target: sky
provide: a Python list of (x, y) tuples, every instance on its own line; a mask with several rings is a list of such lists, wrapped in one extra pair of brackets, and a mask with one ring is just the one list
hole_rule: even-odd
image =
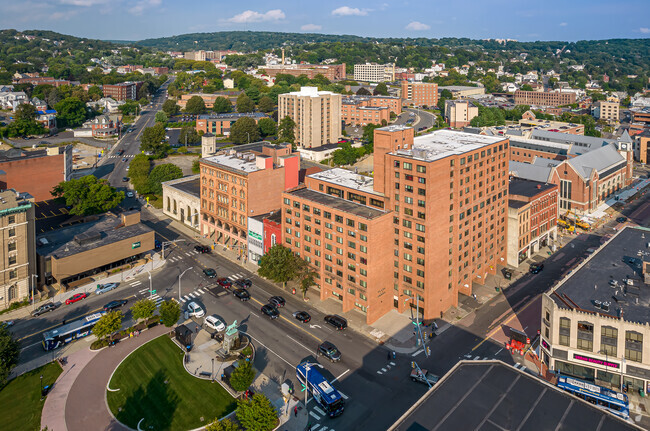
[(372, 37), (465, 37), (473, 39), (508, 38), (521, 41), (554, 40), (568, 41), (619, 38), (650, 38), (650, 0), (552, 0), (534, 1), (512, 0), (439, 0), (375, 1), (248, 0), (243, 2), (216, 0), (0, 0), (0, 29), (26, 30), (30, 29), (49, 30), (80, 37), (109, 40), (137, 40), (191, 33), (242, 30), (348, 34)]

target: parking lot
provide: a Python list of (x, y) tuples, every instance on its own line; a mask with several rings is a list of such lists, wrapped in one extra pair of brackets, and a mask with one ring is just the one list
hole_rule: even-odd
[(35, 204), (36, 232), (38, 234), (46, 232), (60, 227), (62, 223), (63, 223), (75, 216), (70, 215), (67, 208), (64, 203), (59, 203), (54, 199), (36, 203)]

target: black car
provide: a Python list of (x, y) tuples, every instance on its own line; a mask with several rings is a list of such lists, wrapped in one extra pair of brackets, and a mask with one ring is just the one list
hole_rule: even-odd
[(298, 312), (294, 312), (293, 315), (296, 319), (300, 321), (300, 322), (307, 323), (311, 320), (311, 316), (307, 312), (303, 311), (296, 311)]
[(543, 270), (544, 266), (543, 264), (532, 264), (530, 267), (530, 272), (533, 274), (537, 274)]
[(269, 298), (269, 303), (276, 307), (281, 308), (282, 306), (283, 308), (286, 303), (285, 299), (283, 297), (279, 296), (271, 296), (273, 297)]
[(125, 151), (122, 149), (118, 151), (117, 154), (118, 156), (122, 156), (123, 155)]
[(209, 247), (200, 245), (197, 245), (193, 248), (197, 251), (201, 253), (208, 253), (210, 252), (210, 248)]
[(325, 341), (318, 346), (318, 350), (317, 352), (319, 356), (325, 356), (333, 362), (341, 361), (341, 353), (333, 343)]
[(252, 286), (252, 282), (250, 279), (244, 278), (242, 279), (240, 279), (234, 282), (235, 285), (241, 288), (249, 288)]
[(627, 221), (627, 218), (625, 217), (619, 217), (615, 220), (619, 223), (623, 223)]
[(265, 305), (261, 307), (261, 312), (266, 315), (271, 319), (275, 319), (279, 317), (279, 312), (276, 307), (270, 304)]
[(124, 182), (128, 182), (129, 180), (129, 178), (127, 177), (123, 177), (122, 180)]
[(35, 317), (45, 313), (51, 311), (55, 310), (60, 305), (53, 303), (48, 303), (43, 305), (42, 305), (33, 311), (32, 310), (31, 315)]
[(128, 300), (115, 300), (108, 303), (103, 306), (103, 310), (108, 312), (124, 305), (127, 304)]
[(210, 268), (205, 268), (203, 271), (205, 275), (209, 278), (215, 278), (217, 275), (216, 271), (214, 269)]
[(340, 316), (336, 315), (327, 315), (324, 317), (324, 321), (329, 324), (333, 326), (338, 330), (342, 330), (346, 328), (347, 328), (348, 324), (346, 319)]
[(240, 299), (242, 301), (248, 301), (250, 298), (250, 294), (247, 290), (243, 289), (234, 289), (233, 291), (233, 295)]

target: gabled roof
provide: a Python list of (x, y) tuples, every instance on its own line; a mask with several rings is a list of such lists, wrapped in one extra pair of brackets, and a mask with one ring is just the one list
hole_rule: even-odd
[(538, 129), (534, 129), (531, 134), (531, 139), (568, 144), (572, 145), (569, 154), (581, 155), (611, 143), (616, 143), (616, 140), (596, 137), (569, 134), (558, 132), (554, 132)]
[(522, 162), (510, 161), (509, 164), (509, 168), (510, 174), (516, 177), (541, 182), (550, 182), (554, 167), (552, 166), (540, 166)]
[(597, 171), (599, 174), (616, 165), (626, 161), (624, 157), (617, 151), (614, 144), (610, 144), (590, 152), (568, 160), (566, 162), (572, 166), (576, 171), (580, 175), (585, 179), (590, 178), (592, 169)]

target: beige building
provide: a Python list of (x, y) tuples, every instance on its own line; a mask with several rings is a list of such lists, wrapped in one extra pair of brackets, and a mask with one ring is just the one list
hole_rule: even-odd
[(464, 98), (475, 95), (481, 95), (485, 94), (485, 87), (461, 86), (439, 86), (438, 91), (440, 94), (443, 90), (447, 90), (451, 92), (453, 97), (457, 99), (460, 98)]
[(336, 143), (342, 135), (342, 95), (327, 91), (318, 91), (317, 87), (302, 87), (300, 91), (287, 93), (279, 95), (278, 100), (279, 122), (288, 115), (296, 122), (295, 141), (298, 146), (304, 148), (314, 148), (331, 143)]
[(627, 227), (619, 232), (549, 291), (542, 296), (541, 322), (541, 344), (540, 359), (552, 370), (617, 390), (621, 389), (622, 382), (630, 392), (647, 391), (650, 387), (650, 288), (650, 265), (648, 255), (649, 236), (647, 229)]
[(30, 297), (30, 289), (35, 288), (30, 283), (30, 276), (35, 273), (35, 210), (31, 195), (21, 194), (11, 189), (0, 193), (0, 310), (5, 309), (15, 302), (21, 301)]
[(620, 109), (620, 105), (618, 101), (601, 101), (597, 103), (599, 104), (597, 117), (602, 120), (618, 122), (620, 117), (619, 111)]
[(354, 81), (375, 82), (391, 82), (395, 81), (395, 64), (386, 64), (367, 63), (363, 64), (354, 64)]
[(468, 126), (473, 118), (479, 115), (478, 108), (472, 102), (465, 100), (445, 100), (445, 118), (451, 128), (462, 128)]
[(190, 176), (168, 181), (162, 183), (163, 197), (163, 211), (165, 215), (180, 222), (189, 227), (197, 231), (199, 230), (200, 205), (200, 174)]

